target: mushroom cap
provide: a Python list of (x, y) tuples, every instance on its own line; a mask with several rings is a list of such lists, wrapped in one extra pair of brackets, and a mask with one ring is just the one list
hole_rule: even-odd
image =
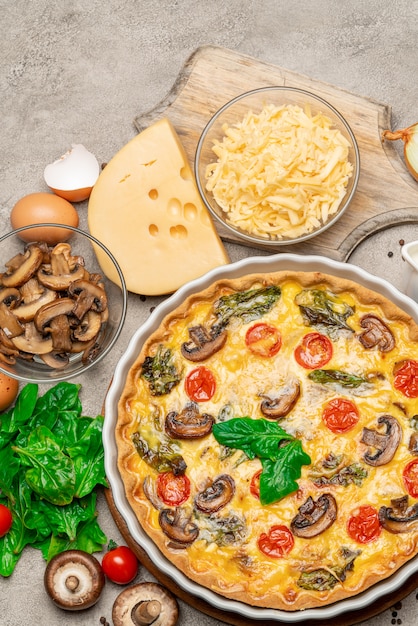
[(49, 562), (46, 568), (44, 576), (44, 583), (46, 591), (56, 605), (60, 608), (72, 611), (89, 608), (95, 604), (99, 598), (105, 583), (105, 577), (99, 562), (94, 556), (80, 550), (68, 550), (55, 555)]
[[(148, 582), (144, 582), (133, 585), (127, 588), (118, 595), (114, 603), (112, 613), (112, 618), (114, 626), (140, 626), (143, 624), (152, 624), (152, 626), (175, 626), (178, 620), (179, 610), (177, 601), (172, 593), (158, 583)], [(148, 620), (153, 620), (147, 622), (147, 607), (151, 608)], [(160, 605), (157, 615), (158, 604)]]

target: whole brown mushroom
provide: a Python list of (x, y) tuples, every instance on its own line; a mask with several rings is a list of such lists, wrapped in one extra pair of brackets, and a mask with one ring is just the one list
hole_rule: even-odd
[(178, 620), (179, 611), (177, 602), (174, 596), (165, 588), (157, 583), (149, 582), (142, 582), (127, 588), (119, 594), (114, 603), (112, 613), (112, 617), (114, 626), (143, 626), (147, 625), (158, 626), (175, 626)]
[(86, 609), (94, 605), (98, 600), (105, 584), (105, 577), (99, 562), (95, 557), (81, 550), (68, 550), (54, 556), (49, 562), (46, 568), (44, 578), (45, 589), (53, 601), (59, 608), (71, 611)]

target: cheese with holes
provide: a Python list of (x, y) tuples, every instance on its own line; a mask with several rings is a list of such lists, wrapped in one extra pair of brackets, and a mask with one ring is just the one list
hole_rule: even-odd
[[(129, 291), (146, 295), (159, 295), (171, 293), (185, 283), (202, 275), (211, 269), (230, 262), (225, 249), (214, 227), (210, 216), (200, 197), (186, 154), (177, 134), (168, 119), (162, 119), (140, 133), (120, 150), (103, 169), (89, 199), (88, 212), (88, 224), (90, 232), (110, 250), (120, 265)], [(98, 250), (98, 259), (104, 273), (112, 280), (116, 280), (115, 271)]]

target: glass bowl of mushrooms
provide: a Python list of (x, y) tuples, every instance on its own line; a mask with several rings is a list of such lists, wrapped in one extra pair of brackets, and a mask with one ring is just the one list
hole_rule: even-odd
[(119, 337), (126, 316), (127, 291), (123, 275), (116, 260), (108, 249), (94, 237), (79, 228), (48, 223), (22, 227), (0, 237), (0, 371), (24, 382), (44, 383), (65, 380), (84, 373), (103, 359), (110, 351)]

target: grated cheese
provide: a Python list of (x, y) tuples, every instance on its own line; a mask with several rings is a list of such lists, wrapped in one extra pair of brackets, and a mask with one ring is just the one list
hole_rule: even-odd
[(296, 238), (317, 229), (336, 213), (346, 192), (347, 183), (354, 169), (348, 159), (349, 143), (338, 129), (332, 127), (332, 121), (321, 113), (312, 116), (309, 106), (284, 105), (279, 107), (267, 104), (258, 115), (249, 110), (242, 121), (233, 126), (223, 125), (224, 136), (222, 141), (216, 141), (212, 149), (218, 159), (206, 167), (206, 187), (224, 212), (227, 223), (252, 235), (268, 239)]

